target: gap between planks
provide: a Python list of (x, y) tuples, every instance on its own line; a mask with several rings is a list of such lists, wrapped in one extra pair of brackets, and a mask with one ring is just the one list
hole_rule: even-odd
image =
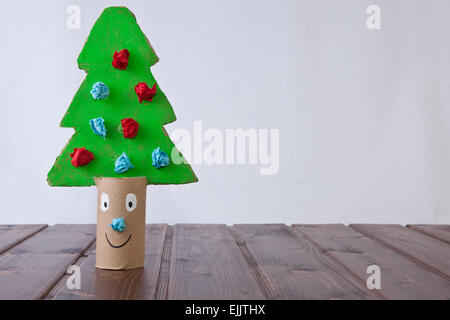
[(65, 275), (52, 290), (46, 299), (99, 299), (103, 300), (116, 299), (155, 299), (158, 279), (161, 268), (162, 255), (166, 238), (168, 227), (166, 224), (148, 224), (146, 227), (146, 260), (144, 268), (125, 270), (109, 270), (97, 269), (95, 266), (95, 241), (85, 252), (76, 263), (80, 266), (81, 272), (89, 274), (82, 278), (82, 290), (71, 291), (64, 287), (69, 275)]
[[(305, 241), (317, 250), (317, 252), (328, 265), (329, 270), (334, 269), (340, 273), (342, 280), (352, 284), (366, 294), (367, 298), (376, 299), (386, 299), (385, 297), (377, 292), (367, 290), (365, 281), (355, 275), (336, 259), (335, 259), (327, 254), (309, 237), (303, 237), (303, 234), (296, 231), (293, 227), (282, 224), (288, 233), (291, 239), (299, 243), (299, 245), (304, 245)], [(246, 241), (244, 236), (240, 234), (239, 225), (234, 225), (228, 228), (246, 261), (252, 274), (255, 278), (266, 299), (284, 299), (278, 291), (278, 295), (272, 287), (270, 280), (266, 277), (265, 273), (258, 264), (257, 259), (251, 252), (250, 248), (247, 247)], [(272, 226), (272, 224), (268, 224), (268, 226)]]
[(5, 291), (0, 291), (0, 297), (8, 299), (43, 299), (47, 294), (58, 282), (61, 277), (65, 274), (67, 267), (77, 260), (80, 254), (87, 246), (93, 242), (94, 236), (89, 231), (90, 225), (81, 225), (77, 227), (66, 225), (56, 225), (48, 228), (43, 228), (15, 246), (8, 250), (6, 255), (2, 255), (0, 262), (1, 268), (4, 272), (0, 274), (1, 279), (0, 286)]
[[(48, 300), (52, 299), (52, 292), (59, 287), (60, 284), (65, 285), (65, 281), (63, 281), (63, 279), (68, 277), (67, 273), (67, 269), (66, 269), (63, 274), (52, 283), (48, 286), (47, 290), (37, 299), (40, 300)], [(88, 256), (84, 254), (93, 248), (95, 248), (96, 238), (95, 236), (94, 239), (84, 248), (86, 249), (81, 250), (77, 258), (70, 264), (67, 267), (71, 265), (77, 265), (79, 266), (83, 260)]]
[(41, 227), (33, 231), (22, 238), (17, 239), (1, 249), (0, 252), (0, 256), (3, 255), (13, 248), (40, 232), (48, 228), (48, 225), (42, 225)]
[[(386, 227), (399, 227), (403, 229), (409, 230), (413, 234), (421, 235), (423, 239), (428, 239), (433, 242), (437, 243), (441, 243), (445, 246), (445, 242), (441, 241), (422, 232), (412, 229), (413, 228), (402, 227), (398, 225), (384, 225), (362, 224), (350, 224), (349, 227), (363, 235), (368, 237), (377, 242), (380, 243), (408, 259), (414, 263), (429, 271), (434, 273), (448, 281), (450, 281), (450, 276), (435, 266), (426, 261), (423, 256), (417, 256), (417, 252), (416, 249), (407, 248), (407, 249), (401, 247), (399, 244), (403, 239), (399, 238), (393, 237), (395, 243), (391, 244), (387, 239), (381, 237), (383, 235), (383, 231), (377, 230), (371, 232), (370, 228), (376, 227), (381, 228)], [(416, 251), (413, 253), (410, 251)]]
[(168, 297), (169, 275), (171, 260), (173, 243), (174, 227), (170, 225), (167, 228), (163, 249), (158, 277), (155, 295), (155, 300), (167, 300)]
[(450, 226), (446, 225), (407, 225), (406, 227), (413, 230), (421, 233), (425, 235), (441, 241), (445, 243), (450, 245)]
[[(347, 278), (361, 287), (364, 288), (366, 287), (366, 281), (350, 270), (347, 266), (331, 255), (325, 250), (315, 241), (308, 235), (294, 226), (301, 226), (299, 225), (292, 225), (291, 228), (296, 238), (300, 234), (308, 241), (317, 248), (322, 255), (332, 264), (336, 265), (336, 266)], [(376, 290), (369, 290), (369, 294), (373, 295), (375, 298), (383, 300), (389, 300)]]
[[(66, 282), (69, 276), (66, 271), (58, 280), (54, 285), (54, 286), (49, 289), (47, 293), (41, 300), (52, 300), (57, 294), (61, 287), (66, 285)], [(91, 250), (95, 250), (96, 244), (96, 240), (94, 237), (93, 243), (90, 244), (80, 255), (72, 264), (73, 265), (81, 266), (82, 263), (87, 259), (88, 255), (87, 253), (93, 251)]]
[[(157, 284), (155, 295), (155, 299), (168, 299), (168, 290), (170, 278), (170, 270), (172, 255), (174, 230), (174, 226), (168, 226), (164, 241), (160, 266), (158, 273)], [(263, 294), (266, 299), (273, 299), (275, 295), (271, 288), (270, 283), (258, 265), (255, 258), (247, 247), (245, 241), (234, 231), (232, 227), (226, 226), (239, 249), (247, 264), (252, 275), (255, 279)], [(365, 287), (364, 281), (359, 277), (351, 272), (348, 268), (326, 252), (313, 240), (308, 236), (296, 229), (289, 226), (285, 226), (292, 231), (293, 235), (296, 240), (301, 241), (296, 237), (300, 234), (315, 247), (319, 249), (320, 254), (333, 265), (337, 267), (349, 281), (355, 282), (361, 287)], [(40, 298), (51, 299), (51, 293), (62, 281), (66, 274), (64, 273), (57, 280), (50, 284), (47, 291), (43, 293)], [(95, 237), (84, 250), (80, 251), (78, 256), (72, 264), (77, 264), (83, 261), (86, 255), (95, 243)], [(15, 246), (21, 243), (46, 228), (44, 225), (41, 229), (31, 234), (14, 245)], [(371, 294), (375, 295), (379, 299), (386, 299), (382, 295), (372, 291)], [(384, 245), (386, 244), (369, 235), (365, 235), (370, 238)], [(361, 234), (365, 234), (356, 228), (351, 228)], [(410, 260), (416, 263), (415, 258), (413, 261), (409, 256), (405, 256)], [(387, 246), (398, 252), (398, 250), (388, 245)]]
[(275, 299), (275, 294), (271, 288), (268, 281), (263, 273), (259, 267), (255, 259), (245, 244), (245, 240), (241, 237), (239, 235), (236, 231), (227, 226), (228, 231), (230, 232), (248, 265), (249, 269), (251, 273), (254, 277), (260, 289), (264, 296), (266, 300), (271, 300)]
[(170, 278), (168, 294), (168, 299), (178, 299), (199, 300), (208, 299), (212, 300), (245, 299), (264, 299), (264, 296), (256, 279), (251, 273), (247, 262), (243, 256), (228, 228), (225, 224), (175, 224), (174, 230), (173, 244), (170, 269)]

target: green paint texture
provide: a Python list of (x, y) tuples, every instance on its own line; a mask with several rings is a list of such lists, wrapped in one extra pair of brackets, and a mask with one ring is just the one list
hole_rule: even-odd
[[(180, 153), (175, 149), (183, 161), (180, 165), (172, 162), (166, 167), (158, 169), (153, 167), (151, 156), (153, 150), (158, 147), (170, 156), (175, 146), (162, 126), (176, 120), (172, 107), (157, 83), (157, 93), (151, 102), (145, 101), (140, 104), (134, 88), (139, 82), (145, 82), (151, 87), (156, 82), (149, 68), (157, 62), (158, 58), (146, 37), (136, 22), (135, 16), (126, 7), (110, 7), (105, 9), (95, 24), (77, 60), (79, 68), (86, 71), (87, 75), (76, 94), (59, 126), (75, 128), (75, 133), (57, 158), (47, 177), (50, 186), (90, 186), (95, 185), (93, 177), (132, 177), (147, 176), (147, 184), (182, 184), (199, 181), (192, 169)], [(71, 164), (70, 154), (74, 149), (84, 147), (94, 154), (95, 159), (85, 166), (76, 167)], [(132, 118), (139, 122), (139, 130), (137, 136), (131, 139), (124, 138), (121, 129), (121, 121), (125, 118)], [(113, 53), (127, 48), (130, 54), (127, 70), (116, 69), (112, 65)], [(107, 100), (94, 100), (90, 93), (93, 84), (99, 81), (105, 83), (111, 90)], [(128, 155), (134, 167), (123, 174), (114, 173), (115, 161), (123, 152)], [(88, 120), (102, 116), (107, 132), (106, 138), (94, 134)]]

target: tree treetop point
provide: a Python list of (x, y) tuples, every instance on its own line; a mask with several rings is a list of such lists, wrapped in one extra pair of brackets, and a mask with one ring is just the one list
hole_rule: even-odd
[(149, 41), (136, 22), (136, 18), (132, 12), (127, 8), (122, 6), (113, 6), (105, 9), (95, 23), (81, 52), (77, 60), (79, 68), (88, 72), (91, 68), (100, 67), (104, 66), (109, 68), (111, 63), (111, 55), (114, 51), (118, 51), (127, 48), (133, 57), (134, 61), (139, 61), (143, 67), (149, 67), (155, 64), (159, 59)]

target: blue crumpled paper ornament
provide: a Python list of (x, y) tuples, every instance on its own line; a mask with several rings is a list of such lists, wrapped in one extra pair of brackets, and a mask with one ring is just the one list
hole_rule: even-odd
[(109, 94), (109, 88), (104, 83), (100, 82), (96, 82), (92, 87), (91, 91), (90, 92), (93, 98), (97, 100), (104, 99), (108, 98)]
[(121, 217), (120, 217), (112, 220), (112, 223), (108, 226), (111, 226), (113, 230), (117, 231), (122, 232), (126, 229), (126, 225), (123, 218)]
[(95, 134), (101, 136), (105, 138), (106, 136), (106, 131), (107, 131), (104, 124), (104, 119), (100, 117), (97, 118), (93, 119), (92, 118), (89, 122), (92, 129)]
[(115, 167), (114, 171), (119, 174), (123, 173), (129, 170), (130, 169), (134, 168), (134, 167), (130, 161), (129, 157), (127, 156), (125, 152), (123, 152), (121, 156), (115, 161)]
[(160, 151), (160, 147), (157, 147), (152, 153), (152, 165), (157, 169), (168, 166), (168, 165), (170, 161), (169, 156), (164, 151)]

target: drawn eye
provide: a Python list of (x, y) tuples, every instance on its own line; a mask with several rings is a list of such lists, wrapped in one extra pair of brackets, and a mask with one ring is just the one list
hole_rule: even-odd
[(109, 208), (109, 198), (108, 194), (102, 192), (101, 197), (100, 207), (103, 212), (107, 211)]
[(131, 193), (126, 196), (126, 201), (125, 205), (128, 212), (130, 212), (134, 211), (137, 205), (137, 200), (135, 194)]

